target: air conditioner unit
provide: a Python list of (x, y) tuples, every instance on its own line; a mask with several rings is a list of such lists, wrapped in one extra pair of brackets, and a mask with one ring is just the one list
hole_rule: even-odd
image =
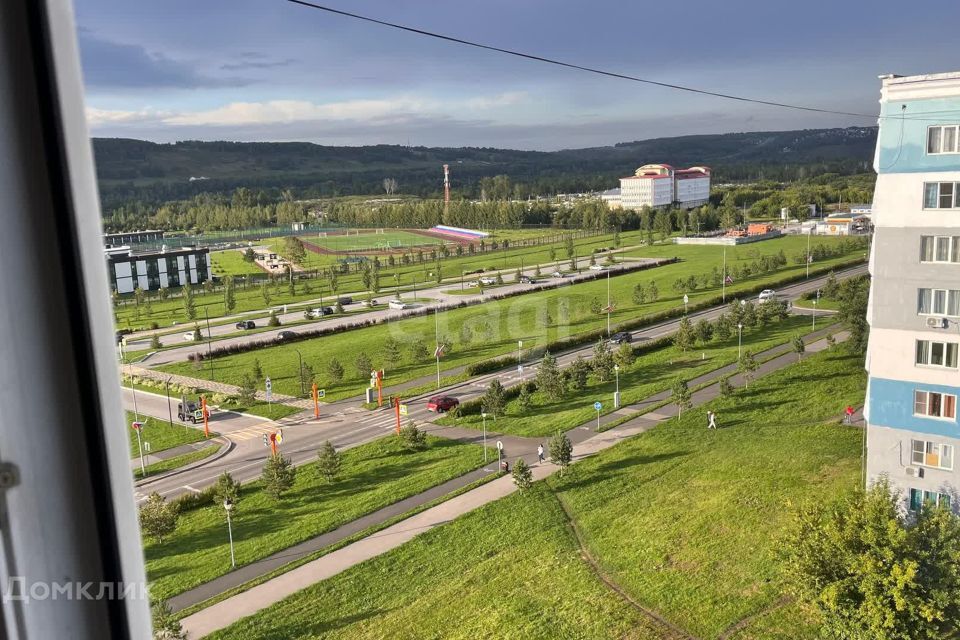
[(940, 329), (947, 328), (948, 324), (948, 320), (946, 318), (934, 317), (928, 317), (926, 320), (926, 324), (928, 328)]
[(907, 476), (921, 478), (924, 476), (924, 472), (923, 468), (910, 466), (906, 467)]

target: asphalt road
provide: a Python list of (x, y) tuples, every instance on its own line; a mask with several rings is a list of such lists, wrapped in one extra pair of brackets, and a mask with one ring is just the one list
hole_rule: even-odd
[[(386, 435), (396, 428), (395, 412), (390, 408), (368, 411), (360, 406), (360, 397), (324, 405), (317, 421), (310, 411), (283, 419), (280, 424), (265, 419), (231, 414), (214, 415), (211, 428), (229, 438), (235, 447), (225, 456), (195, 469), (138, 483), (136, 499), (140, 500), (153, 490), (169, 498), (190, 491), (197, 491), (213, 483), (222, 472), (229, 471), (239, 482), (258, 478), (270, 450), (262, 444), (263, 435), (281, 427), (283, 431), (282, 453), (297, 465), (313, 460), (320, 445), (327, 439), (340, 450), (365, 443)], [(475, 399), (483, 394), (492, 379), (499, 379), (506, 388), (536, 376), (536, 363), (527, 363), (521, 372), (514, 369), (477, 376), (468, 381), (415, 397), (405, 398), (409, 414), (403, 418), (429, 423), (436, 415), (426, 410), (426, 399), (433, 395), (452, 395), (463, 401)], [(680, 318), (632, 331), (633, 343), (640, 344), (673, 333), (679, 325)], [(783, 298), (794, 300), (804, 293), (819, 288), (825, 283), (827, 275), (781, 288), (777, 293)], [(154, 396), (144, 405), (142, 399), (149, 395), (138, 391), (137, 398), (141, 412), (165, 419), (167, 415), (166, 400), (163, 396)], [(589, 344), (557, 355), (558, 363), (565, 366), (579, 356), (590, 358), (594, 346)], [(725, 304), (689, 314), (690, 321), (715, 319), (726, 310)], [(836, 273), (837, 277), (843, 278), (867, 273), (867, 265), (862, 265)], [(124, 399), (126, 408), (132, 408), (132, 394), (125, 392)], [(488, 427), (492, 433), (496, 431), (495, 421), (489, 421)], [(477, 442), (482, 441), (482, 433), (477, 433)]]

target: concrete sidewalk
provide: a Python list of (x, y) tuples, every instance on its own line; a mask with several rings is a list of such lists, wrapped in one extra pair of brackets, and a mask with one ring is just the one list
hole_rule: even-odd
[[(398, 547), (421, 533), (443, 524), (515, 491), (511, 476), (505, 476), (426, 510), (367, 537), (213, 605), (183, 619), (182, 624), (189, 637), (195, 640), (266, 608), (315, 583), (336, 575), (356, 565)], [(678, 413), (676, 405), (666, 405), (659, 410), (642, 415), (601, 433), (592, 433), (587, 424), (576, 428), (569, 435), (587, 433), (576, 445), (574, 462), (602, 451), (626, 439), (648, 430)], [(753, 377), (758, 378), (797, 362), (796, 354), (788, 352), (776, 356), (760, 365)], [(719, 385), (714, 383), (692, 394), (692, 406), (699, 406), (719, 396)], [(534, 480), (540, 480), (556, 472), (559, 468), (549, 463), (532, 464)], [(806, 353), (815, 353), (828, 348), (826, 339), (819, 339), (807, 345)], [(734, 387), (744, 383), (739, 373), (729, 378)], [(846, 339), (846, 331), (834, 335), (838, 343)], [(714, 372), (716, 383), (725, 374)]]

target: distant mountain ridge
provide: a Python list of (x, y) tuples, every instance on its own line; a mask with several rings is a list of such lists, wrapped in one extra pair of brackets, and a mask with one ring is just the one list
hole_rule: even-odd
[(302, 197), (378, 193), (384, 178), (396, 178), (400, 193), (428, 196), (440, 193), (443, 163), (451, 164), (454, 189), (470, 197), (477, 195), (479, 178), (502, 174), (538, 193), (590, 190), (615, 186), (616, 179), (647, 163), (712, 166), (717, 180), (796, 177), (797, 172), (860, 172), (869, 170), (877, 135), (877, 127), (850, 127), (846, 128), (694, 135), (624, 142), (611, 146), (545, 152), (473, 147), (456, 148), (377, 145), (354, 147), (328, 146), (304, 142), (193, 142), (161, 143), (119, 138), (93, 138), (93, 145), (102, 195), (106, 209), (131, 200), (150, 202), (187, 198), (202, 192), (231, 191), (240, 186), (273, 192), (289, 188)]

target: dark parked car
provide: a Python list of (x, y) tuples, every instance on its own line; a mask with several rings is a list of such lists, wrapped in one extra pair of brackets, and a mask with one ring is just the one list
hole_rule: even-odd
[(632, 335), (628, 332), (619, 332), (612, 335), (610, 339), (611, 343), (619, 344), (630, 343), (632, 340)]
[(350, 305), (353, 301), (352, 297), (346, 296), (344, 297), (340, 297), (337, 301), (343, 306)]
[(434, 396), (429, 399), (427, 405), (427, 410), (439, 413), (447, 412), (461, 404), (457, 398), (450, 396)]
[(244, 320), (236, 323), (236, 329), (246, 330), (253, 329), (257, 326), (253, 320)]
[(298, 334), (296, 332), (288, 330), (278, 332), (275, 339), (278, 342), (283, 342), (295, 338)]
[(529, 276), (524, 275), (520, 277), (519, 282), (522, 283), (526, 284), (530, 284), (534, 282)]

